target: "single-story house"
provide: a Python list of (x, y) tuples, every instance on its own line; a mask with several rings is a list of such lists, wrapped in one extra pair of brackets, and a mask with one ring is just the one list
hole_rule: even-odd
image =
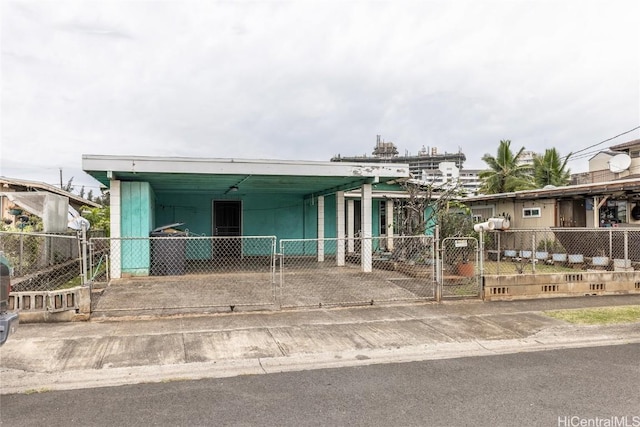
[(506, 193), (467, 197), (464, 202), (470, 207), (476, 221), (482, 222), (491, 217), (502, 216), (509, 218), (512, 229), (527, 229), (549, 227), (590, 227), (594, 228), (611, 226), (640, 227), (640, 177), (613, 181), (529, 190)]
[[(192, 234), (199, 236), (274, 236), (278, 239), (316, 239), (352, 236), (359, 232), (362, 237), (393, 235), (393, 205), (384, 202), (384, 195), (374, 196), (377, 186), (387, 188), (399, 180), (409, 178), (409, 166), (405, 164), (382, 164), (268, 160), (92, 155), (83, 155), (83, 170), (109, 188), (111, 207), (111, 239), (148, 237), (151, 231), (164, 225), (180, 223)], [(148, 274), (148, 269), (137, 269), (136, 274)], [(122, 259), (122, 272), (126, 272), (126, 260)], [(365, 272), (372, 267), (367, 264), (362, 265)]]

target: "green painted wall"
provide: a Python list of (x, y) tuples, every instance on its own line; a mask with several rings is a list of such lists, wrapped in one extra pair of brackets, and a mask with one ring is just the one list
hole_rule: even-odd
[[(200, 236), (209, 237), (213, 235), (212, 224), (213, 200), (241, 200), (242, 205), (243, 236), (274, 236), (278, 238), (276, 249), (280, 250), (279, 239), (317, 239), (317, 198), (310, 199), (289, 195), (272, 195), (244, 197), (240, 195), (227, 196), (222, 194), (154, 193), (147, 183), (123, 182), (122, 188), (123, 216), (123, 236), (132, 236), (147, 237), (152, 229), (164, 225), (175, 223), (185, 223), (181, 228), (188, 231), (190, 236)], [(337, 237), (336, 224), (336, 195), (329, 195), (324, 197), (325, 203), (325, 238), (333, 238)], [(193, 238), (187, 242), (186, 259), (211, 259), (210, 240)], [(148, 243), (142, 248), (142, 241), (133, 243), (130, 251), (146, 255), (146, 264), (136, 257), (126, 266), (130, 273), (137, 269), (149, 271), (149, 252)], [(379, 211), (380, 201), (372, 200), (372, 231), (374, 236), (378, 236), (380, 229)], [(265, 255), (260, 247), (245, 251), (245, 255)], [(315, 245), (306, 244), (301, 253), (313, 254), (316, 250)], [(328, 255), (335, 253), (335, 244), (325, 244), (325, 251)]]
[[(148, 182), (121, 182), (120, 186), (121, 200), (121, 235), (125, 237), (148, 237), (153, 224), (155, 196)], [(123, 273), (135, 275), (148, 275), (150, 264), (150, 243), (148, 239), (124, 240), (121, 246), (121, 267)]]
[[(213, 200), (240, 200), (242, 204), (242, 232), (244, 236), (275, 236), (279, 239), (299, 239), (304, 238), (305, 222), (303, 197), (287, 195), (262, 195), (247, 197), (237, 196), (190, 194), (159, 193), (156, 198), (156, 222), (154, 227), (179, 222), (184, 223), (183, 229), (188, 230), (190, 235), (213, 236)], [(204, 241), (198, 242), (197, 239), (189, 242), (186, 250), (188, 259), (206, 259), (211, 257), (211, 251)], [(264, 245), (258, 244), (246, 249), (245, 255), (267, 255), (261, 252)]]

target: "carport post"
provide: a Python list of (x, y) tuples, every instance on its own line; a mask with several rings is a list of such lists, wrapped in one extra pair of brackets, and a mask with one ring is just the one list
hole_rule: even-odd
[(355, 219), (354, 215), (355, 211), (354, 203), (355, 203), (353, 199), (349, 199), (347, 202), (347, 233), (348, 245), (347, 249), (348, 253), (353, 254), (355, 251), (355, 242), (354, 238), (355, 232)]
[(336, 193), (336, 215), (337, 241), (337, 251), (336, 256), (337, 262), (337, 266), (345, 266), (345, 239), (344, 241), (345, 233), (345, 199), (343, 190)]
[(324, 196), (318, 196), (317, 203), (317, 216), (318, 220), (317, 229), (318, 233), (317, 238), (317, 258), (318, 262), (324, 262), (324, 239), (325, 235), (324, 220)]
[(395, 232), (393, 225), (394, 203), (393, 199), (388, 199), (385, 205), (386, 213), (385, 211), (386, 221), (387, 249), (389, 252), (393, 251), (394, 246), (393, 243), (394, 232)]
[(363, 184), (361, 190), (362, 217), (361, 221), (362, 227), (361, 262), (362, 270), (364, 272), (372, 272), (372, 184)]
[(111, 232), (110, 245), (110, 277), (116, 279), (121, 278), (121, 263), (122, 259), (121, 244), (121, 201), (120, 182), (119, 180), (111, 179), (109, 187), (110, 189), (110, 228)]

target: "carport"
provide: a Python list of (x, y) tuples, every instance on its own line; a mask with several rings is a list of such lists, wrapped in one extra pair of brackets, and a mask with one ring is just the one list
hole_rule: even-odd
[[(379, 208), (374, 195), (379, 185), (387, 189), (410, 175), (407, 164), (378, 164), (301, 161), (128, 156), (83, 155), (83, 169), (110, 190), (112, 255), (110, 269), (112, 278), (150, 275), (150, 243), (143, 240), (125, 242), (117, 239), (148, 238), (151, 230), (166, 224), (183, 223), (190, 235), (238, 238), (249, 236), (273, 236), (277, 239), (320, 239), (315, 252), (319, 260), (324, 259), (325, 253), (322, 239), (352, 236), (357, 230), (364, 239), (360, 253), (362, 271), (370, 272), (372, 268), (371, 242), (368, 238), (380, 235)], [(235, 250), (232, 244), (219, 249), (213, 243), (208, 250), (198, 252), (197, 257), (227, 256)], [(345, 202), (345, 191), (360, 191), (361, 212), (355, 213)], [(336, 265), (345, 265), (345, 240), (339, 240), (334, 253)], [(353, 215), (360, 215), (360, 230), (353, 229)], [(241, 244), (235, 248), (241, 256), (247, 255)], [(187, 247), (186, 258), (194, 256)], [(394, 234), (392, 228), (385, 233)]]

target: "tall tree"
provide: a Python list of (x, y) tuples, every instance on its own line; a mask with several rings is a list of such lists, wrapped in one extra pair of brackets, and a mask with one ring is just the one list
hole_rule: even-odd
[(62, 186), (62, 190), (69, 192), (72, 192), (74, 188), (73, 183), (73, 181), (74, 177), (71, 177), (67, 183), (66, 185)]
[(485, 154), (482, 159), (491, 169), (481, 171), (478, 176), (482, 181), (480, 192), (487, 194), (493, 194), (523, 190), (529, 189), (533, 188), (532, 169), (532, 165), (521, 163), (521, 157), (524, 150), (523, 146), (515, 155), (510, 146), (511, 140), (501, 140), (495, 157), (489, 154)]
[(537, 188), (541, 188), (547, 185), (562, 186), (570, 184), (570, 170), (566, 168), (567, 163), (571, 155), (571, 153), (565, 157), (564, 161), (561, 160), (561, 156), (555, 148), (546, 149), (544, 155), (534, 157), (534, 182)]

